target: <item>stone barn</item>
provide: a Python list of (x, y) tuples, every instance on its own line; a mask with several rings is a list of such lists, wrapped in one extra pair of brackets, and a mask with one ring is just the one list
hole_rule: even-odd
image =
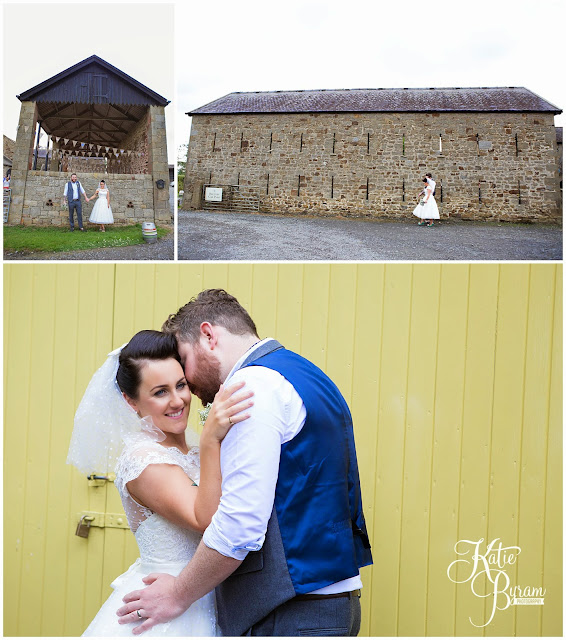
[(500, 88), (427, 88), (330, 90), (232, 93), (186, 114), (192, 117), (184, 190), (183, 209), (252, 209), (282, 213), (331, 214), (387, 218), (406, 218), (413, 212), (425, 172), (433, 173), (441, 216), (480, 220), (531, 221), (561, 221), (561, 197), (557, 140), (553, 117), (562, 110), (525, 88), (504, 87)]
[[(169, 177), (164, 109), (169, 101), (97, 56), (93, 55), (17, 96), (22, 103), (13, 160), (11, 187), (12, 195), (8, 223), (13, 224), (36, 225), (68, 225), (68, 214), (63, 201), (64, 185), (70, 178), (70, 173), (75, 172), (89, 197), (94, 193), (101, 179), (105, 179), (111, 193), (111, 204), (116, 224), (129, 224), (150, 221), (163, 225), (172, 225), (173, 219), (169, 204)], [(48, 135), (47, 149), (40, 153), (39, 144), (41, 130)], [(93, 203), (83, 203), (83, 219), (87, 222)]]

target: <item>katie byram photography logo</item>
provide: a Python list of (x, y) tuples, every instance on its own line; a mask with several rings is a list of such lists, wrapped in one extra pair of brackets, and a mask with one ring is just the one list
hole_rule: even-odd
[[(491, 608), (489, 619), (482, 624), (477, 624), (469, 617), (470, 623), (476, 627), (485, 627), (492, 621), (497, 610), (504, 610), (513, 605), (543, 605), (546, 590), (541, 587), (524, 586), (518, 585), (512, 586), (506, 570), (517, 562), (517, 558), (521, 553), (521, 548), (517, 546), (504, 547), (500, 539), (496, 537), (487, 545), (482, 538), (476, 541), (468, 540), (459, 540), (454, 546), (454, 551), (460, 558), (454, 561), (448, 566), (447, 573), (448, 577), (452, 582), (460, 584), (469, 583), (472, 593), (479, 598), (490, 598)], [(462, 575), (457, 579), (458, 570)]]

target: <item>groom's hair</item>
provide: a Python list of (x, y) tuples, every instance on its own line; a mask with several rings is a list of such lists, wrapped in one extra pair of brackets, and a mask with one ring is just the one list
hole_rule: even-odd
[(208, 322), (213, 325), (220, 326), (235, 335), (246, 335), (250, 334), (258, 337), (256, 326), (249, 314), (239, 303), (236, 298), (221, 289), (208, 289), (200, 293), (168, 318), (161, 328), (164, 333), (175, 335), (179, 341), (193, 344), (198, 341), (200, 334), (200, 327), (202, 322)]

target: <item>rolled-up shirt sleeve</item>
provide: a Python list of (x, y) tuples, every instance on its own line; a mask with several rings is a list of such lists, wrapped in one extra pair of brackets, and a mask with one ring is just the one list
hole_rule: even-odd
[(302, 401), (291, 384), (277, 372), (260, 366), (251, 366), (237, 371), (225, 384), (230, 384), (243, 380), (246, 384), (245, 389), (254, 391), (253, 405), (250, 418), (232, 427), (221, 445), (222, 496), (219, 507), (203, 537), (203, 542), (223, 555), (240, 560), (244, 559), (249, 551), (259, 550), (263, 544), (268, 523), (273, 507), (282, 444), (296, 435), (304, 423), (306, 412)]

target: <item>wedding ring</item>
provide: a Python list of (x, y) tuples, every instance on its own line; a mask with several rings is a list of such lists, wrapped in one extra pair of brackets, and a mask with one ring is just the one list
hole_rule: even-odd
[(139, 619), (142, 619), (142, 616), (140, 612), (140, 610), (139, 608), (136, 612)]
[(232, 426), (233, 426), (232, 418), (230, 416), (229, 418), (229, 425)]

